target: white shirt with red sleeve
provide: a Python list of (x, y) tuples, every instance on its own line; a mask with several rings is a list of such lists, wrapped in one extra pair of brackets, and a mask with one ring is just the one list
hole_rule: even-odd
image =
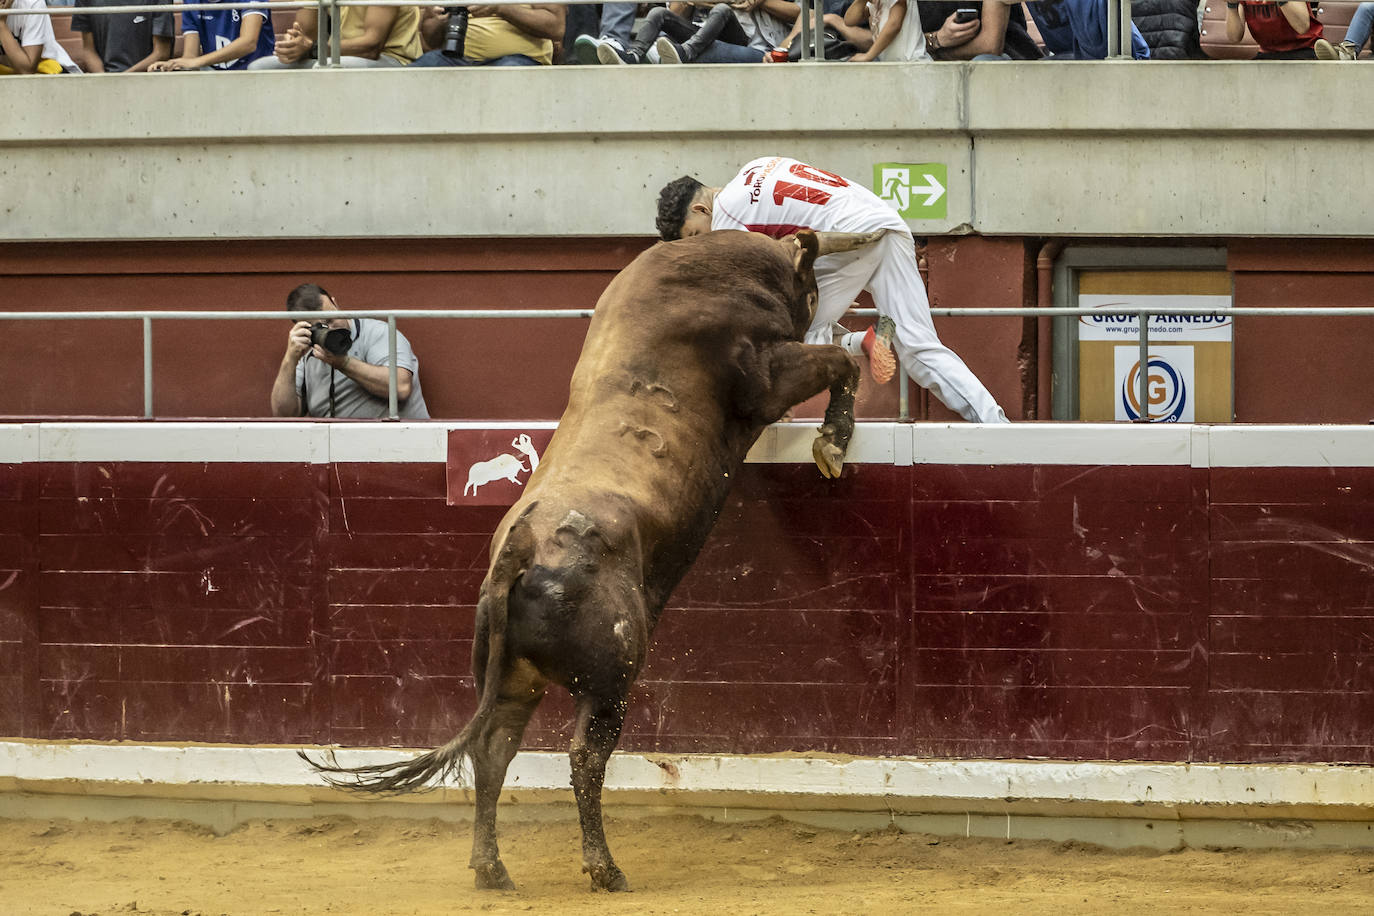
[(834, 174), (786, 157), (764, 157), (749, 162), (715, 197), (712, 213), (712, 229), (735, 229), (757, 232), (778, 238), (806, 229), (825, 231), (865, 232), (883, 229), (910, 231), (896, 210), (865, 187)]

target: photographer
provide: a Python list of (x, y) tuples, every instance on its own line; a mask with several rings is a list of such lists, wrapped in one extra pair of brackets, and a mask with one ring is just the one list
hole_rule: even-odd
[[(388, 330), (386, 322), (368, 318), (357, 319), (320, 314), (309, 319), (296, 321), (289, 332), (286, 351), (272, 388), (271, 399), (272, 414), (277, 417), (385, 418), (389, 412)], [(418, 376), (418, 362), (406, 338), (398, 332), (396, 338), (398, 412), (401, 419), (429, 419)], [(340, 311), (330, 293), (314, 284), (301, 284), (287, 296), (287, 311), (328, 313)]]
[(420, 29), (422, 45), (429, 50), (410, 65), (416, 67), (517, 66), (551, 65), (553, 61), (554, 41), (561, 41), (565, 30), (566, 6), (554, 3), (532, 3), (499, 6), (475, 5), (467, 8), (470, 17), (463, 26), (451, 30), (450, 25), (458, 26), (463, 20), (456, 18), (456, 8), (426, 7), (421, 14)]

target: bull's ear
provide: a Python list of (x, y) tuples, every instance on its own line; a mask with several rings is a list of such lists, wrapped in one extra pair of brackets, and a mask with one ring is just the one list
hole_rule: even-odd
[(805, 276), (811, 272), (815, 260), (819, 252), (819, 245), (816, 234), (809, 230), (799, 230), (793, 238), (796, 248), (793, 260), (794, 271), (801, 276)]

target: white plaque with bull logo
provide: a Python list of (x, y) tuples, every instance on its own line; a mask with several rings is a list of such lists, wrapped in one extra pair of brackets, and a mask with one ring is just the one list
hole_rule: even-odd
[(554, 429), (487, 428), (483, 429), (454, 429), (449, 431), (447, 469), (447, 505), (512, 505), (539, 464), (540, 458), (552, 437)]

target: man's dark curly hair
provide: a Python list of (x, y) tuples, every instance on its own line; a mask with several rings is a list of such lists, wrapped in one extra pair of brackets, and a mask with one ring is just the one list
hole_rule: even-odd
[(693, 200), (704, 185), (694, 178), (685, 175), (667, 184), (661, 191), (657, 206), (656, 227), (663, 241), (671, 241), (681, 238), (681, 230)]

